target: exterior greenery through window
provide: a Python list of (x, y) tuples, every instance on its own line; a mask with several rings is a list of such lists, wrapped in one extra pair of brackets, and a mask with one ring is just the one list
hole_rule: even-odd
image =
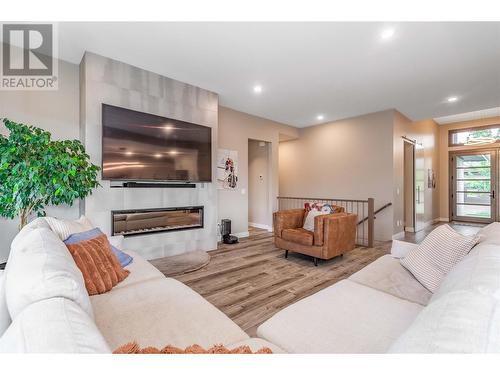
[(500, 125), (495, 125), (486, 127), (468, 129), (452, 130), (449, 133), (449, 146), (457, 146), (466, 144), (468, 141), (479, 138), (484, 137), (491, 137), (495, 139), (499, 142), (500, 140)]

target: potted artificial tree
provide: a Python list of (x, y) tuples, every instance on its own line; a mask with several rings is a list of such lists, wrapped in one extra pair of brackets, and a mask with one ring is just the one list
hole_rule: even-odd
[(11, 219), (20, 216), (20, 229), (26, 225), (30, 215), (45, 216), (45, 207), (49, 205), (72, 204), (77, 199), (81, 199), (89, 195), (94, 188), (98, 186), (97, 175), (99, 168), (91, 163), (82, 143), (77, 140), (56, 141), (51, 139), (51, 133), (36, 127), (17, 123), (3, 118), (3, 122), (10, 133), (8, 137), (0, 135), (0, 216)]

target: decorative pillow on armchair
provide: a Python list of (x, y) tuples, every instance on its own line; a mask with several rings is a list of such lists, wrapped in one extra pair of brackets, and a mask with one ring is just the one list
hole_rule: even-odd
[(469, 253), (478, 240), (477, 236), (466, 236), (459, 233), (454, 230), (448, 225), (441, 225), (435, 229), (424, 239), (420, 245), (409, 251), (407, 255), (400, 260), (401, 265), (411, 272), (418, 281), (426, 288), (433, 293), (438, 289), (444, 277), (463, 257)]
[(314, 220), (316, 216), (325, 215), (325, 213), (316, 209), (313, 209), (309, 211), (306, 211), (306, 217), (304, 221), (303, 228), (304, 229), (310, 231), (314, 231)]

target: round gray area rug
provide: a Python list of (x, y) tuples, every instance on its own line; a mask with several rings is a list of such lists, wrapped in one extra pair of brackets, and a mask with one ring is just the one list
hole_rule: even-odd
[(150, 263), (166, 276), (169, 277), (183, 274), (195, 271), (207, 265), (210, 261), (210, 256), (207, 252), (201, 251), (194, 251), (188, 253), (167, 257), (150, 260)]

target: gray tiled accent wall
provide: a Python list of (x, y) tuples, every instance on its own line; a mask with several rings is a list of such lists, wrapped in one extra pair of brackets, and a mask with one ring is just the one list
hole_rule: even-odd
[[(218, 118), (218, 95), (209, 91), (156, 74), (124, 63), (91, 53), (86, 52), (80, 65), (80, 134), (93, 163), (101, 166), (101, 108), (103, 103), (212, 127), (212, 160), (216, 161)], [(185, 231), (159, 233), (126, 238), (125, 247), (151, 259), (197, 250), (208, 250), (215, 249), (217, 245), (217, 192), (215, 183), (198, 183), (194, 189), (178, 188), (111, 188), (109, 181), (100, 181), (101, 186), (81, 203), (81, 212), (89, 217), (92, 222), (108, 234), (111, 230), (111, 210), (168, 207), (198, 205), (204, 205), (204, 228)], [(212, 177), (216, 177), (214, 161), (212, 167)]]

